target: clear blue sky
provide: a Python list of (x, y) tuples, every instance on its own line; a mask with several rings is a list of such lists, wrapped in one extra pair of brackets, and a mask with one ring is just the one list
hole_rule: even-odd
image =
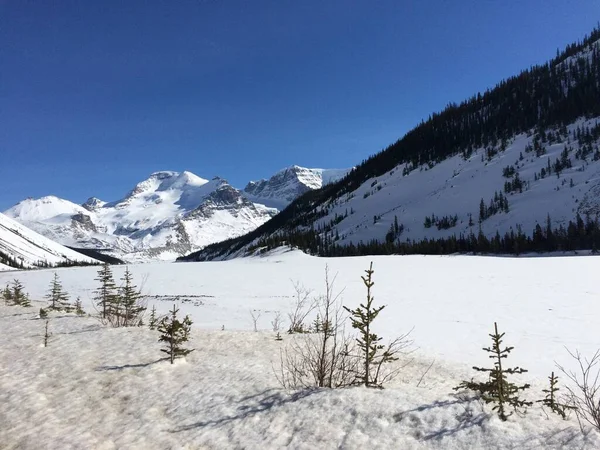
[(266, 177), (288, 164), (335, 168), (351, 166), (395, 141), (422, 119), (453, 101), (459, 101), (533, 64), (543, 62), (555, 55), (556, 49), (581, 38), (600, 20), (600, 2), (593, 0), (462, 1), (340, 0), (278, 0), (50, 1), (0, 0), (0, 211), (28, 196), (56, 195), (80, 203), (91, 195), (114, 201), (155, 170), (189, 170), (203, 177), (223, 176), (240, 189), (248, 180)]

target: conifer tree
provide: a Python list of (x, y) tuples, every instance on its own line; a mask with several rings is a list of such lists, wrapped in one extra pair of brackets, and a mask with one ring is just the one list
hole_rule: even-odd
[(156, 329), (156, 328), (158, 324), (158, 319), (156, 315), (156, 312), (155, 305), (153, 305), (150, 315), (148, 325), (149, 325), (149, 329), (153, 330)]
[(489, 373), (489, 380), (485, 382), (464, 381), (454, 389), (469, 389), (478, 392), (486, 403), (496, 403), (492, 410), (497, 411), (498, 415), (502, 421), (506, 421), (513, 412), (507, 413), (506, 408), (510, 406), (517, 410), (532, 405), (532, 403), (521, 399), (517, 396), (519, 391), (523, 391), (529, 388), (530, 384), (516, 385), (508, 381), (507, 375), (521, 374), (528, 371), (519, 367), (509, 368), (504, 368), (502, 364), (502, 360), (507, 358), (509, 354), (515, 347), (506, 347), (502, 349), (502, 339), (506, 333), (498, 333), (497, 323), (494, 323), (494, 334), (489, 335), (492, 339), (492, 346), (482, 349), (490, 354), (489, 358), (494, 360), (494, 368), (488, 368), (472, 367), (476, 371)]
[(94, 299), (100, 311), (102, 319), (106, 319), (110, 312), (111, 307), (113, 306), (117, 299), (116, 287), (110, 266), (107, 262), (98, 270), (96, 281), (100, 281), (100, 287), (96, 290)]
[(550, 385), (549, 384), (549, 389), (545, 389), (541, 392), (547, 393), (546, 394), (545, 398), (536, 402), (541, 403), (545, 406), (549, 407), (553, 412), (559, 415), (564, 419), (566, 419), (566, 411), (570, 409), (576, 409), (572, 406), (559, 403), (556, 397), (556, 395), (559, 390), (557, 386), (558, 382), (558, 377), (555, 376), (553, 371), (550, 377), (548, 377)]
[(361, 354), (362, 370), (357, 377), (359, 382), (366, 387), (382, 387), (379, 375), (382, 364), (397, 360), (390, 348), (386, 349), (381, 343), (382, 338), (373, 332), (372, 327), (373, 322), (381, 311), (385, 308), (385, 304), (375, 308), (373, 304), (374, 298), (370, 291), (375, 283), (371, 280), (374, 272), (372, 261), (368, 270), (365, 270), (367, 276), (361, 276), (363, 282), (367, 289), (366, 303), (360, 303), (360, 306), (353, 310), (346, 307), (343, 308), (350, 314), (351, 326), (359, 331), (359, 336), (356, 340)]
[(46, 310), (42, 308), (40, 308), (39, 313), (39, 318), (42, 319), (46, 319), (48, 316), (48, 314)]
[(48, 293), (46, 297), (50, 303), (48, 308), (54, 310), (69, 310), (70, 308), (68, 301), (68, 295), (64, 290), (57, 273), (55, 271)]
[(48, 326), (49, 328), (49, 321), (47, 318), (45, 321), (45, 329), (43, 337), (43, 346), (46, 347), (47, 347), (52, 333), (49, 333)]
[(168, 354), (172, 365), (175, 358), (183, 357), (193, 351), (193, 349), (187, 349), (182, 346), (188, 339), (190, 330), (192, 323), (191, 319), (187, 315), (182, 322), (177, 319), (177, 314), (178, 310), (174, 304), (170, 316), (164, 317), (159, 324), (158, 330), (161, 335), (159, 338), (159, 342), (164, 342), (167, 346), (160, 351)]
[(13, 279), (12, 286), (10, 296), (10, 300), (13, 305), (17, 305), (27, 307), (31, 306), (31, 304), (28, 295), (25, 293), (23, 284), (17, 279)]
[(142, 324), (142, 317), (146, 307), (141, 304), (142, 295), (136, 286), (133, 284), (131, 272), (126, 268), (123, 278), (121, 278), (124, 284), (120, 289), (119, 296), (119, 310), (117, 314), (120, 315), (120, 320), (121, 326), (138, 326)]
[(77, 297), (75, 304), (75, 313), (80, 316), (86, 315), (85, 314), (85, 312), (82, 308), (82, 303), (80, 297)]
[(12, 291), (9, 286), (9, 284), (7, 284), (5, 288), (3, 290), (3, 297), (5, 304), (5, 306), (9, 306), (13, 305), (13, 300)]

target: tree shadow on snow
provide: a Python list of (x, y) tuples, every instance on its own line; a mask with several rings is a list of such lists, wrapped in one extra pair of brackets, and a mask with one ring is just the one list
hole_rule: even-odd
[(150, 366), (156, 364), (160, 362), (169, 360), (169, 358), (161, 358), (154, 361), (145, 363), (135, 364), (127, 364), (119, 366), (115, 365), (116, 366), (101, 366), (96, 368), (95, 371), (119, 371), (127, 369), (142, 368)]
[(237, 408), (238, 413), (233, 415), (211, 420), (202, 421), (179, 427), (173, 430), (169, 430), (170, 433), (176, 433), (193, 429), (219, 425), (238, 420), (242, 420), (275, 407), (279, 407), (289, 403), (293, 403), (320, 391), (317, 389), (306, 389), (290, 395), (281, 392), (275, 389), (268, 389), (258, 394), (239, 399), (242, 404)]
[(398, 413), (393, 418), (398, 422), (402, 420), (406, 417), (410, 417), (410, 413), (420, 413), (440, 408), (447, 408), (456, 405), (466, 405), (463, 412), (456, 416), (457, 422), (455, 426), (449, 427), (445, 427), (439, 430), (422, 436), (421, 438), (426, 441), (433, 440), (441, 440), (447, 437), (469, 428), (482, 426), (489, 416), (484, 411), (477, 413), (469, 406), (472, 401), (477, 399), (477, 397), (468, 397), (464, 398), (458, 398), (454, 400), (435, 401), (429, 404), (422, 405), (416, 408)]

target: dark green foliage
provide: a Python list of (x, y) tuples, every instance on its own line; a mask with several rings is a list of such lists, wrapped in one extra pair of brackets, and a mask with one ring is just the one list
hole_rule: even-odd
[(181, 321), (177, 319), (177, 314), (178, 310), (174, 304), (170, 315), (162, 319), (158, 327), (158, 330), (161, 335), (159, 338), (159, 342), (164, 342), (167, 346), (160, 351), (165, 353), (169, 356), (171, 364), (173, 364), (175, 358), (183, 357), (193, 351), (193, 349), (185, 349), (182, 345), (188, 340), (192, 322), (188, 315)]
[(95, 290), (95, 295), (94, 299), (99, 310), (102, 318), (105, 319), (111, 314), (111, 308), (114, 309), (117, 298), (116, 286), (114, 280), (111, 269), (109, 264), (105, 263), (99, 270), (95, 280), (100, 282), (100, 287)]
[(148, 323), (149, 329), (153, 330), (156, 329), (157, 326), (159, 321), (156, 315), (156, 310), (154, 304), (153, 306), (150, 315)]
[(46, 297), (50, 303), (47, 309), (69, 311), (73, 308), (69, 304), (68, 294), (64, 291), (58, 275), (55, 271), (47, 296)]
[(30, 307), (31, 305), (28, 295), (24, 292), (24, 287), (20, 281), (14, 278), (12, 285), (7, 284), (2, 292), (2, 296), (4, 300), (6, 306), (17, 306)]
[(3, 290), (2, 292), (2, 296), (5, 303), (5, 306), (9, 306), (13, 305), (12, 295), (12, 291), (9, 286), (8, 283)]
[(123, 284), (120, 290), (118, 298), (118, 309), (115, 313), (120, 316), (119, 318), (120, 326), (141, 326), (144, 312), (145, 312), (146, 308), (141, 302), (142, 296), (137, 287), (133, 284), (131, 272), (126, 268), (123, 278), (121, 278)]
[(492, 338), (493, 346), (482, 349), (490, 354), (489, 358), (494, 360), (494, 368), (487, 368), (473, 367), (475, 371), (489, 373), (489, 380), (484, 382), (464, 381), (454, 390), (467, 389), (478, 392), (486, 403), (496, 403), (492, 410), (496, 410), (501, 420), (505, 421), (513, 412), (507, 413), (506, 408), (511, 406), (514, 410), (523, 409), (533, 404), (519, 398), (518, 393), (530, 387), (530, 384), (516, 385), (508, 381), (507, 375), (513, 375), (525, 373), (527, 370), (517, 367), (513, 368), (505, 368), (502, 364), (502, 360), (507, 358), (509, 354), (515, 347), (508, 347), (502, 348), (502, 339), (505, 333), (498, 333), (497, 323), (494, 323), (494, 333), (489, 335)]
[(46, 310), (42, 308), (40, 308), (39, 313), (39, 318), (42, 319), (46, 319), (48, 316), (48, 314)]
[(387, 363), (398, 360), (391, 352), (387, 351), (385, 347), (381, 342), (382, 338), (373, 332), (372, 325), (379, 314), (385, 307), (385, 305), (377, 307), (373, 306), (374, 299), (371, 290), (374, 285), (372, 278), (374, 272), (372, 261), (368, 270), (365, 270), (367, 276), (361, 276), (364, 284), (367, 289), (366, 302), (353, 310), (346, 307), (343, 308), (350, 314), (350, 320), (353, 328), (358, 330), (359, 336), (356, 340), (360, 353), (360, 359), (362, 362), (362, 369), (357, 375), (357, 380), (366, 387), (382, 387), (382, 382), (379, 376), (381, 365)]
[(74, 307), (75, 313), (80, 316), (81, 316), (85, 315), (85, 311), (82, 309), (82, 305), (80, 297), (77, 297)]
[(560, 416), (564, 419), (566, 419), (566, 411), (570, 409), (576, 409), (572, 406), (559, 403), (556, 397), (556, 395), (559, 390), (557, 386), (558, 382), (558, 377), (555, 376), (553, 371), (548, 379), (550, 384), (548, 389), (544, 389), (543, 392), (547, 394), (544, 399), (536, 401), (537, 403), (541, 403), (555, 413)]

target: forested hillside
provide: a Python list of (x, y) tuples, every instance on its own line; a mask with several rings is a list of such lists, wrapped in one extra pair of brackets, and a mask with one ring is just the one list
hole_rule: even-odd
[(383, 151), (365, 160), (340, 181), (304, 195), (268, 222), (245, 236), (209, 246), (185, 259), (225, 258), (287, 244), (322, 256), (385, 253), (441, 253), (464, 252), (519, 253), (526, 251), (593, 249), (600, 244), (600, 229), (598, 222), (600, 187), (600, 153), (598, 146), (600, 127), (596, 118), (600, 116), (600, 29), (596, 29), (582, 41), (568, 46), (548, 63), (530, 68), (459, 104), (450, 104), (441, 112), (432, 115)]

